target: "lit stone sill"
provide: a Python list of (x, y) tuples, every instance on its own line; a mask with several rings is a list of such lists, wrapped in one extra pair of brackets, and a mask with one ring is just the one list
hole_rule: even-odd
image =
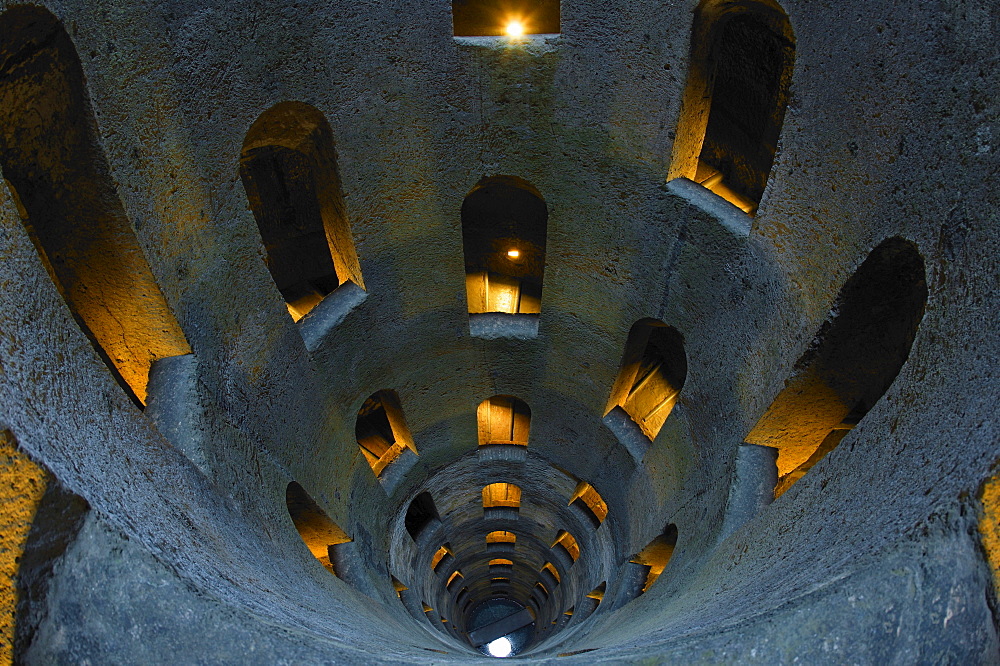
[(379, 482), (388, 496), (392, 496), (395, 490), (414, 466), (418, 460), (418, 456), (410, 448), (404, 448), (401, 454), (384, 468), (378, 477)]
[(521, 314), (493, 313), (469, 313), (469, 320), (470, 334), (474, 337), (490, 340), (495, 339), (515, 339), (524, 340), (537, 338), (539, 326), (539, 314)]
[(677, 196), (715, 218), (725, 228), (735, 236), (745, 238), (749, 236), (753, 219), (738, 207), (705, 187), (685, 178), (681, 177), (669, 181), (666, 186), (667, 191)]
[(352, 282), (348, 281), (329, 294), (297, 323), (301, 335), (308, 351), (313, 352), (319, 347), (327, 336), (346, 318), (348, 314), (367, 298), (367, 294), (363, 289)]
[(543, 34), (534, 34), (513, 38), (505, 35), (493, 36), (453, 36), (454, 41), (459, 45), (482, 48), (501, 49), (519, 48), (534, 53), (543, 53), (554, 51), (559, 44), (560, 33), (547, 33)]
[(649, 439), (641, 429), (620, 406), (615, 406), (603, 419), (603, 424), (615, 435), (618, 440), (629, 453), (637, 464), (641, 462), (651, 443)]

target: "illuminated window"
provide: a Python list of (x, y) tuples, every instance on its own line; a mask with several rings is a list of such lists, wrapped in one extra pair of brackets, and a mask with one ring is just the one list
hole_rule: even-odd
[(574, 614), (575, 606), (564, 612), (564, 615), (572, 617), (571, 616)]
[(482, 492), (483, 508), (491, 508), (502, 507), (515, 509), (519, 508), (521, 496), (521, 489), (517, 486), (511, 483), (500, 482), (487, 485), (483, 488)]
[(543, 566), (541, 570), (547, 572), (552, 576), (556, 583), (561, 582), (561, 578), (556, 568), (551, 562), (546, 562)]
[(547, 207), (539, 192), (527, 182), (513, 176), (498, 176), (481, 180), (466, 197), (461, 210), (469, 313), (538, 314), (540, 310), (546, 243)]
[(399, 598), (402, 599), (402, 592), (409, 590), (409, 588), (399, 580), (393, 576), (391, 578), (393, 585), (394, 590)]
[(446, 584), (446, 588), (451, 591), (456, 582), (464, 579), (463, 575), (460, 571), (456, 570), (451, 575), (448, 580)]
[(286, 505), (294, 525), (303, 541), (315, 558), (333, 573), (338, 575), (337, 566), (336, 547), (350, 542), (350, 538), (306, 492), (302, 486), (296, 482), (290, 482), (286, 489)]
[(249, 129), (244, 142), (240, 162), (240, 175), (263, 242), (267, 266), (294, 319), (299, 320), (328, 294), (347, 281), (364, 287), (341, 191), (332, 131), (325, 118), (316, 108), (300, 102), (283, 102), (264, 112)]
[(510, 0), (500, 3), (493, 0), (453, 0), (452, 4), (454, 36), (506, 36), (517, 37), (523, 34), (551, 34), (560, 32), (560, 0)]
[(687, 85), (683, 96), (669, 179), (683, 177), (701, 184), (751, 215), (755, 213), (763, 193), (773, 162), (788, 100), (795, 50), (793, 33), (786, 15), (774, 0), (702, 0), (695, 13)]
[(431, 560), (431, 568), (436, 571), (439, 566), (444, 559), (446, 555), (452, 555), (452, 553), (450, 545), (446, 543), (437, 550)]
[(809, 348), (794, 366), (797, 370), (746, 438), (745, 442), (778, 449), (777, 467), (780, 477), (775, 490), (777, 498), (835, 447), (867, 413), (890, 387), (907, 359), (924, 311), (927, 295), (924, 261), (913, 244), (900, 238), (891, 238), (875, 248), (841, 290), (831, 312), (835, 314), (820, 328)]
[(516, 543), (516, 536), (514, 533), (506, 531), (492, 531), (486, 535), (486, 544), (508, 544), (512, 546)]
[(603, 582), (585, 596), (596, 601), (598, 605), (602, 602), (605, 594), (607, 585), (606, 582)]
[(502, 566), (513, 567), (513, 561), (508, 559), (500, 558), (496, 558), (489, 561), (489, 567)]
[(647, 576), (639, 594), (646, 592), (655, 582), (671, 559), (677, 540), (677, 529), (675, 525), (669, 524), (665, 531), (650, 542), (641, 552), (634, 556), (630, 561), (643, 566), (647, 568)]
[(557, 535), (556, 539), (551, 546), (554, 548), (558, 546), (564, 550), (570, 558), (572, 562), (576, 562), (580, 555), (580, 548), (576, 540), (571, 534), (564, 530), (560, 530)]
[(686, 379), (687, 363), (682, 336), (677, 330), (656, 320), (644, 319), (633, 325), (629, 334), (619, 373), (613, 388), (606, 413), (617, 407), (622, 408), (650, 440), (654, 440), (671, 411)]
[(581, 481), (577, 486), (569, 502), (570, 505), (575, 505), (582, 509), (587, 516), (589, 517), (596, 527), (603, 523), (608, 514), (608, 509), (606, 504), (598, 492), (588, 483)]
[(499, 395), (488, 399), (482, 402), (477, 409), (478, 431), (479, 446), (498, 444), (507, 445), (527, 446), (528, 442), (531, 412), (527, 404), (521, 400), (512, 396)]
[(540, 582), (536, 582), (534, 589), (540, 592), (543, 600), (548, 598), (549, 592), (547, 588)]
[(359, 411), (356, 423), (356, 440), (376, 476), (381, 475), (386, 466), (395, 460), (408, 448), (416, 455), (416, 448), (404, 419), (398, 396), (394, 390), (380, 390), (366, 400)]
[(432, 497), (429, 492), (426, 491), (419, 494), (410, 504), (404, 519), (404, 524), (407, 531), (413, 540), (416, 540), (420, 532), (429, 524), (433, 521), (440, 519)]
[(150, 365), (158, 359), (192, 352), (152, 273), (121, 202), (103, 150), (75, 46), (58, 20), (44, 8), (24, 5), (5, 10), (0, 19), (0, 168), (25, 228), (43, 264), (80, 328), (126, 394), (140, 407), (145, 404)]

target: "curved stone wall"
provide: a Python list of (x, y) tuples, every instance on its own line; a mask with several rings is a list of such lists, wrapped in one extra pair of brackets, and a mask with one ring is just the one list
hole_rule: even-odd
[[(578, 663), (640, 660), (991, 663), (997, 651), (996, 593), (978, 534), (979, 489), (1000, 456), (996, 421), (997, 275), (998, 9), (987, 1), (937, 5), (781, 3), (795, 33), (794, 67), (780, 143), (766, 188), (753, 218), (688, 180), (666, 181), (686, 78), (694, 2), (563, 1), (559, 36), (454, 38), (449, 3), (91, 3), (68, 0), (35, 11), (5, 2), (4, 12), (48, 11), (63, 25), (79, 56), (103, 159), (156, 283), (193, 353), (154, 362), (144, 411), (124, 393), (51, 280), (10, 185), (0, 186), (0, 340), (2, 423), (23, 451), (91, 506), (73, 542), (57, 558), (22, 661), (420, 663), (485, 658), (462, 638), (464, 606), (443, 585), (457, 567), (473, 594), (483, 594), (485, 532), (506, 527), (518, 534), (512, 586), (524, 604), (561, 528), (580, 541), (580, 560), (557, 562), (562, 580), (536, 608), (536, 636), (522, 656)], [(876, 246), (896, 236), (914, 245), (924, 262), (928, 300), (908, 356), (893, 384), (837, 446), (773, 503), (766, 502), (767, 456), (739, 455), (748, 434), (791, 378), (848, 280)], [(295, 323), (270, 273), (238, 169), (246, 134), (260, 114), (282, 102), (307, 103), (327, 120), (363, 285), (344, 284)], [(513, 175), (537, 187), (548, 208), (544, 282), (536, 332), (482, 336), (470, 332), (461, 225), (462, 201), (482, 177)], [(688, 371), (676, 403), (653, 442), (605, 416), (631, 327), (643, 318), (659, 320), (682, 336)], [(394, 390), (414, 445), (377, 477), (356, 442), (356, 416), (368, 395)], [(477, 406), (495, 395), (517, 396), (532, 409), (525, 460), (488, 459), (478, 447)], [(289, 514), (285, 490), (295, 481), (345, 536), (329, 572), (305, 546)], [(635, 599), (632, 559), (672, 523), (678, 532), (672, 558), (655, 584)], [(517, 520), (483, 518), (481, 487), (496, 480), (517, 483), (524, 493)], [(404, 517), (411, 499), (430, 490), (440, 518), (423, 540), (407, 534)], [(568, 503), (579, 480), (592, 484), (607, 504), (608, 517), (596, 530)], [(445, 542), (455, 554), (444, 571), (433, 573), (429, 558)], [(602, 601), (586, 596), (605, 582)]]

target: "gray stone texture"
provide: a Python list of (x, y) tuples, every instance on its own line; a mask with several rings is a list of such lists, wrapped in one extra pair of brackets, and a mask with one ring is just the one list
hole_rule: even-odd
[[(694, 0), (562, 0), (562, 33), (511, 46), (499, 39), (453, 38), (449, 2), (389, 3), (57, 0), (46, 4), (77, 48), (105, 168), (149, 267), (194, 356), (153, 370), (154, 390), (145, 412), (125, 393), (74, 318), (30, 239), (7, 181), (0, 184), (0, 393), (4, 424), (25, 450), (92, 507), (80, 532), (54, 565), (24, 663), (442, 663), (483, 657), (451, 634), (462, 630), (443, 581), (458, 567), (485, 590), (486, 527), (518, 532), (512, 589), (526, 599), (542, 565), (551, 559), (563, 577), (536, 618), (544, 633), (522, 656), (555, 663), (998, 663), (996, 600), (971, 517), (970, 501), (1000, 454), (997, 420), (1000, 290), (1000, 126), (1000, 5), (991, 0), (845, 3), (783, 1), (796, 35), (794, 76), (776, 160), (756, 217), (747, 217), (684, 182), (665, 183), (685, 80)], [(828, 316), (841, 287), (876, 245), (896, 235), (915, 243), (925, 262), (929, 297), (910, 355), (894, 383), (843, 441), (783, 495), (730, 534), (724, 526), (740, 447)], [(270, 275), (237, 168), (245, 133), (262, 111), (292, 99), (318, 108), (332, 126), (346, 209), (365, 283), (294, 323)], [(542, 309), (531, 328), (490, 321), (470, 334), (459, 214), (463, 198), (484, 175), (517, 175), (538, 187), (549, 209)], [(689, 371), (676, 407), (644, 454), (637, 457), (602, 422), (630, 326), (643, 317), (657, 318), (683, 334)], [(355, 442), (355, 418), (365, 398), (380, 389), (396, 390), (418, 453), (404, 472), (380, 484)], [(352, 583), (331, 575), (306, 549), (287, 512), (284, 488), (294, 479), (353, 540)], [(496, 394), (519, 396), (532, 408), (530, 440), (523, 459), (477, 451), (476, 406)], [(612, 602), (627, 577), (623, 564), (670, 523), (679, 529), (673, 559), (651, 590), (616, 609)], [(440, 540), (418, 549), (402, 524), (409, 501), (429, 488), (441, 517)], [(483, 521), (481, 485), (506, 479), (525, 491), (517, 521)], [(578, 479), (593, 484), (609, 506), (609, 518), (596, 530), (567, 506)], [(574, 534), (584, 554), (574, 564), (551, 544), (559, 528)], [(444, 540), (456, 553), (447, 571), (431, 572), (429, 559)], [(406, 583), (416, 599), (399, 602), (390, 575)], [(601, 606), (585, 595), (604, 581), (608, 590)], [(414, 618), (418, 602), (436, 609)]]

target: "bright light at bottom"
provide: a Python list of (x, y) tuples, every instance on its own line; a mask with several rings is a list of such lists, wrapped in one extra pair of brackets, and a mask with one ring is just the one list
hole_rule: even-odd
[(505, 637), (501, 637), (487, 644), (487, 649), (491, 656), (501, 658), (510, 656), (512, 652), (512, 645), (509, 639)]
[(525, 29), (523, 23), (516, 21), (510, 21), (506, 26), (505, 31), (508, 36), (513, 37), (520, 37), (524, 35)]
[(520, 254), (519, 250), (515, 249), (511, 249), (507, 251), (507, 256), (510, 258), (514, 259), (519, 258)]

